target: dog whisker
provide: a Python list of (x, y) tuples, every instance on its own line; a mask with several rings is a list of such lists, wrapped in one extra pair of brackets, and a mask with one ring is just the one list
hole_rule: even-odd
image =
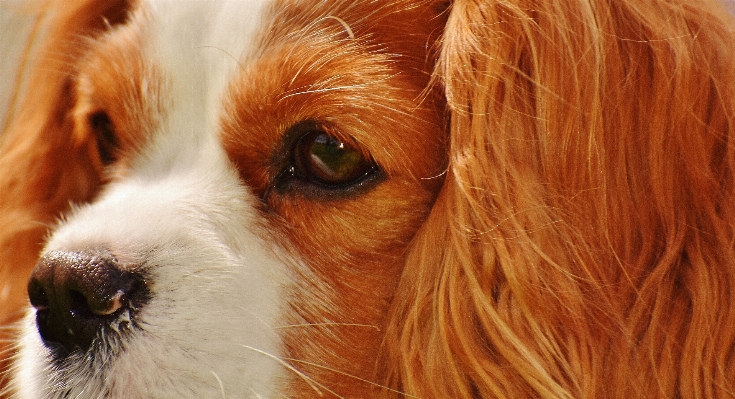
[(342, 397), (299, 370), (280, 357), (248, 345), (242, 345), (245, 349), (251, 350), (267, 357), (273, 360), (295, 374), (306, 382), (321, 398), (325, 395), (322, 389), (338, 397), (342, 398)]
[(286, 325), (274, 328), (279, 329), (299, 328), (314, 327), (359, 327), (370, 328), (375, 330), (379, 332), (381, 329), (377, 326), (368, 324), (352, 323), (326, 322), (322, 323), (305, 323)]
[(421, 399), (417, 396), (412, 395), (386, 386), (348, 373), (337, 370), (331, 367), (326, 366), (317, 364), (312, 362), (301, 360), (293, 358), (282, 358), (282, 360), (295, 363), (303, 364), (308, 366), (317, 368), (325, 370), (353, 379), (357, 381), (363, 382), (375, 387), (381, 388), (394, 393), (400, 394), (406, 397), (410, 398)]
[[(250, 388), (248, 390), (259, 399), (264, 399), (262, 395), (255, 391), (254, 389)], [(224, 397), (224, 391), (223, 393), (223, 399)]]
[[(219, 386), (221, 394), (223, 399), (226, 399), (226, 395), (224, 385), (221, 379), (217, 374), (215, 371), (211, 370), (211, 374), (213, 375), (217, 382)], [(255, 394), (258, 396), (260, 395)]]
[(199, 48), (206, 49), (211, 49), (218, 50), (229, 58), (233, 60), (238, 66), (240, 70), (244, 70), (244, 67), (240, 61), (232, 54), (223, 48), (216, 46), (202, 46)]
[(355, 35), (348, 23), (341, 18), (331, 15), (322, 18), (322, 21), (327, 19), (331, 19), (335, 20), (341, 24), (344, 28), (350, 39), (355, 39)]
[(440, 178), (446, 175), (448, 171), (448, 169), (446, 168), (439, 173), (435, 175), (427, 177), (420, 177), (420, 180), (432, 180)]
[(331, 92), (334, 91), (359, 89), (359, 88), (367, 86), (374, 83), (372, 82), (360, 85), (336, 86), (321, 88), (310, 88), (295, 92), (287, 94), (285, 94), (279, 98), (279, 102), (280, 101), (293, 97), (310, 94)]

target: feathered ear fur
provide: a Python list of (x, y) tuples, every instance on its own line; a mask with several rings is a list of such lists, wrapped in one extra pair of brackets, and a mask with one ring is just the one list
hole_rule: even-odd
[[(60, 5), (47, 8), (55, 12), (39, 10), (38, 26), (34, 31), (43, 35), (32, 54), (28, 54), (31, 64), (25, 79), (16, 90), (23, 88), (20, 102), (9, 106), (18, 110), (0, 136), (0, 243), (0, 327), (7, 325), (20, 316), (20, 309), (27, 302), (25, 289), (28, 276), (36, 260), (49, 225), (71, 202), (88, 200), (95, 192), (100, 179), (100, 172), (93, 164), (95, 145), (89, 138), (73, 137), (73, 125), (70, 110), (74, 102), (73, 88), (75, 64), (85, 48), (84, 36), (103, 32), (126, 18), (127, 4), (123, 1), (96, 0), (92, 1), (65, 1)], [(3, 367), (2, 359), (8, 357), (8, 340), (11, 335), (6, 326), (0, 329), (0, 371)]]
[(426, 225), (416, 238), (395, 301), (384, 345), (388, 384), (397, 391), (423, 398), (619, 398), (730, 397), (735, 391), (735, 146), (730, 138), (735, 120), (735, 35), (732, 20), (716, 2), (683, 0), (649, 1), (504, 1), (458, 0), (453, 3), (436, 75), (443, 81), (451, 113), (450, 164), (445, 184)]

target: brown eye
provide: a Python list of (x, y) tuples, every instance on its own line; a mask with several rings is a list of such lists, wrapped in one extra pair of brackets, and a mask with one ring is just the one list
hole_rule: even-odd
[(293, 154), (294, 159), (293, 164), (296, 176), (317, 184), (331, 188), (340, 188), (354, 184), (375, 170), (374, 163), (355, 147), (329, 134), (325, 130), (315, 129), (308, 132), (299, 139)]
[(97, 143), (98, 154), (103, 165), (108, 166), (116, 161), (116, 153), (119, 145), (114, 125), (109, 116), (106, 112), (101, 111), (92, 114), (89, 116), (88, 121), (90, 128), (95, 136)]

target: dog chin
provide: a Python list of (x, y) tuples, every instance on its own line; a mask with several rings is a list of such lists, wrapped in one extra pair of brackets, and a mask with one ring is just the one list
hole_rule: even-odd
[[(21, 337), (16, 370), (16, 393), (18, 398), (124, 398), (223, 397), (244, 392), (260, 397), (271, 397), (278, 380), (277, 362), (268, 361), (276, 356), (264, 349), (259, 349), (254, 345), (236, 343), (229, 337), (220, 340), (216, 331), (211, 331), (211, 339), (193, 343), (198, 335), (171, 337), (171, 327), (153, 324), (133, 325), (126, 314), (118, 318), (119, 327), (109, 326), (101, 330), (87, 349), (75, 348), (70, 351), (54, 343), (44, 342), (36, 331), (36, 312), (27, 315), (23, 322), (25, 334)], [(170, 331), (166, 335), (154, 331), (159, 329)], [(185, 333), (185, 327), (178, 332)], [(135, 316), (144, 318), (146, 314)]]
[[(97, 398), (202, 397), (223, 397), (228, 391), (253, 392), (268, 398), (269, 393), (262, 384), (255, 383), (256, 378), (246, 379), (241, 376), (227, 375), (227, 368), (220, 364), (219, 371), (209, 370), (201, 364), (205, 356), (184, 354), (169, 345), (161, 344), (143, 331), (119, 340), (97, 339), (87, 351), (77, 350), (68, 353), (48, 348), (32, 333), (23, 337), (20, 358), (18, 380), (23, 382), (17, 389), (18, 397), (39, 398), (67, 398), (74, 397)], [(25, 322), (32, 327), (35, 317), (31, 316)], [(228, 364), (240, 370), (242, 365)]]
[[(101, 330), (87, 349), (75, 348), (70, 351), (53, 343), (44, 342), (36, 331), (36, 314), (29, 314), (23, 322), (25, 334), (21, 337), (15, 380), (19, 383), (14, 388), (19, 398), (118, 398), (221, 397), (246, 392), (258, 397), (271, 397), (279, 379), (278, 363), (271, 360), (277, 357), (261, 344), (247, 344), (232, 337), (220, 337), (217, 331), (210, 331), (210, 339), (203, 339), (195, 332), (188, 334), (185, 326), (179, 326), (179, 330), (164, 323), (158, 324), (141, 322), (142, 326), (129, 324), (128, 316), (120, 316), (119, 327), (109, 326)], [(146, 318), (145, 313), (135, 317)], [(174, 338), (176, 332), (182, 334)]]

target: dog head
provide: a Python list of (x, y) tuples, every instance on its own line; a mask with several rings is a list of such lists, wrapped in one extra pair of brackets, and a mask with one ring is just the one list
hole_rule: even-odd
[[(31, 273), (27, 289), (32, 307), (22, 324), (11, 389), (20, 397), (373, 397), (377, 396), (442, 397), (672, 397), (732, 391), (735, 342), (733, 228), (733, 148), (730, 143), (735, 75), (732, 22), (717, 4), (617, 2), (613, 4), (461, 1), (336, 2), (263, 0), (251, 2), (84, 1), (48, 8), (18, 111), (2, 138), (3, 200), (3, 272)], [(41, 249), (41, 238), (58, 215)]]
[[(311, 391), (315, 394), (354, 392), (371, 377), (389, 306), (411, 240), (429, 212), (446, 168), (444, 105), (429, 83), (442, 21), (441, 5), (392, 2), (381, 4), (270, 2), (115, 3), (82, 2), (73, 8), (53, 9), (45, 57), (57, 61), (52, 113), (43, 112), (39, 135), (54, 137), (60, 147), (49, 146), (37, 185), (51, 196), (68, 189), (79, 203), (67, 211), (45, 245), (27, 287), (35, 311), (17, 363), (20, 396), (100, 395), (118, 397), (214, 396), (241, 393), (271, 397), (278, 393)], [(41, 64), (42, 74), (55, 67)], [(21, 114), (20, 124), (33, 120)]]

